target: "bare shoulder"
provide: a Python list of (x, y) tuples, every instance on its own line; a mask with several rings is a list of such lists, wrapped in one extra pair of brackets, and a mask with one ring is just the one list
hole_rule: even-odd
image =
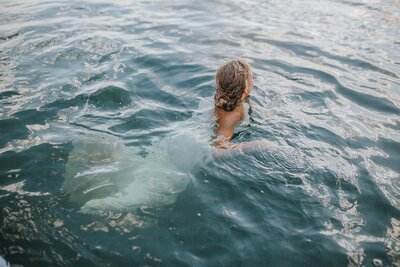
[(228, 112), (218, 108), (217, 109), (216, 107), (215, 112), (217, 118), (218, 128), (232, 128), (232, 129), (241, 121), (242, 117), (242, 112), (241, 112), (238, 110), (236, 110)]

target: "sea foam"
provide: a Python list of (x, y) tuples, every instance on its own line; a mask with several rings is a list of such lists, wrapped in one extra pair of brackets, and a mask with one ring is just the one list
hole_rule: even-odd
[[(134, 147), (125, 145), (121, 138), (107, 134), (89, 131), (75, 135), (72, 140), (73, 148), (69, 155), (64, 177), (64, 182), (62, 186), (63, 191), (68, 194), (71, 201), (81, 205), (81, 211), (87, 213), (106, 211), (124, 211), (142, 207), (154, 207), (168, 205), (175, 202), (178, 196), (189, 184), (193, 176), (211, 157), (211, 149), (209, 143), (210, 134), (201, 122), (204, 117), (200, 111), (191, 120), (179, 123), (167, 136), (147, 147), (143, 148)], [(141, 153), (143, 149), (147, 153)]]

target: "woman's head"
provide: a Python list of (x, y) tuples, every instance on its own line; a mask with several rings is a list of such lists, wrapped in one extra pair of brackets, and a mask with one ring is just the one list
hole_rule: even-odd
[(241, 59), (235, 59), (219, 67), (216, 72), (216, 93), (214, 97), (216, 106), (225, 110), (226, 111), (231, 111), (235, 109), (240, 103), (244, 98), (248, 96), (251, 90), (253, 85), (252, 74), (250, 66), (245, 60)]

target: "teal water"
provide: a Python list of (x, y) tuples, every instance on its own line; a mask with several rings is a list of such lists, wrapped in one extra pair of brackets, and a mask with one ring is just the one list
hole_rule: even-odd
[[(0, 4), (0, 255), (16, 266), (400, 266), (400, 4), (397, 0), (215, 1), (6, 1)], [(261, 145), (248, 152), (214, 157), (210, 145), (213, 122), (211, 117), (215, 69), (229, 58), (244, 57), (252, 64), (255, 85), (251, 98), (253, 111), (250, 120), (237, 129), (234, 142), (258, 141)]]

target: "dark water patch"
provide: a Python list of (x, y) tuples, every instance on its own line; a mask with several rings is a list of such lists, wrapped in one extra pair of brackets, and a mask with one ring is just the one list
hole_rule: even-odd
[[(356, 180), (346, 180), (345, 177), (338, 177), (337, 186), (338, 184), (338, 191), (345, 192), (347, 201), (351, 203), (351, 205), (346, 207), (345, 208), (345, 209), (349, 209), (353, 207), (353, 205), (357, 205), (357, 200), (359, 197), (361, 193), (359, 189), (359, 185), (356, 183), (359, 182), (355, 179)], [(358, 163), (354, 162), (354, 165), (358, 167)], [(357, 173), (361, 178), (361, 174), (360, 174), (357, 169)], [(339, 207), (342, 208), (344, 207)]]
[(59, 110), (66, 109), (70, 107), (82, 106), (87, 102), (88, 96), (83, 94), (81, 94), (69, 99), (59, 99), (54, 101), (50, 103), (45, 105), (43, 108), (45, 108), (48, 110)]
[(391, 261), (387, 256), (386, 254), (381, 251), (378, 250), (377, 251), (373, 242), (367, 243), (369, 242), (365, 242), (363, 248), (365, 252), (366, 256), (364, 260), (366, 262), (371, 264), (371, 266), (391, 266)]
[[(235, 183), (231, 184), (229, 180), (225, 180), (226, 174), (222, 176), (215, 176), (214, 170), (210, 169), (200, 181), (207, 179), (208, 183), (198, 183), (197, 191), (201, 197), (200, 201), (204, 201), (204, 206), (211, 207), (213, 213), (209, 215), (201, 213), (201, 217), (215, 217), (212, 233), (213, 238), (203, 241), (209, 243), (226, 244), (230, 243), (229, 239), (238, 240), (245, 240), (241, 247), (241, 254), (231, 254), (232, 250), (224, 251), (215, 259), (225, 263), (224, 255), (239, 264), (249, 264), (253, 266), (271, 264), (271, 259), (275, 261), (286, 266), (287, 261), (277, 259), (274, 254), (285, 248), (285, 255), (299, 253), (303, 256), (293, 259), (293, 264), (301, 264), (306, 261), (310, 260), (307, 255), (311, 258), (318, 254), (317, 246), (329, 246), (334, 251), (338, 251), (337, 245), (333, 242), (327, 243), (327, 238), (320, 235), (308, 235), (307, 238), (297, 233), (313, 227), (316, 220), (315, 215), (319, 220), (323, 213), (329, 218), (329, 214), (325, 212), (321, 213), (321, 207), (311, 216), (304, 217), (303, 211), (308, 209), (296, 208), (301, 202), (303, 206), (314, 206), (319, 204), (307, 196), (299, 197), (297, 193), (303, 193), (299, 187), (293, 188), (292, 194), (288, 194), (286, 186), (280, 185), (266, 187), (259, 185), (253, 189), (251, 180), (246, 179), (246, 173), (235, 173)], [(337, 262), (345, 262), (347, 258), (340, 256)], [(276, 243), (270, 241), (278, 238), (283, 241)], [(253, 241), (247, 244), (245, 236)], [(321, 262), (329, 263), (322, 258)]]
[(88, 103), (94, 105), (98, 108), (105, 109), (117, 109), (126, 106), (130, 104), (132, 100), (131, 100), (129, 92), (126, 90), (118, 87), (112, 86), (108, 86), (101, 89), (89, 95), (88, 99)]
[(359, 174), (362, 179), (360, 179), (360, 194), (357, 199), (358, 207), (359, 212), (366, 215), (367, 222), (364, 226), (363, 230), (367, 233), (371, 233), (371, 236), (375, 236), (372, 233), (380, 234), (385, 232), (385, 228), (387, 224), (393, 216), (395, 217), (400, 216), (400, 211), (393, 206), (389, 205), (389, 201), (378, 185), (376, 179), (372, 176), (370, 172), (363, 167), (359, 165)]
[(27, 110), (20, 111), (14, 114), (14, 116), (18, 118), (19, 120), (24, 122), (26, 125), (33, 124), (43, 124), (52, 119), (56, 114), (53, 109), (48, 111), (46, 110), (29, 109), (25, 109)]
[(8, 98), (12, 98), (12, 97), (20, 95), (18, 92), (10, 91), (4, 91), (6, 92), (1, 92), (0, 95), (0, 100), (6, 99)]
[(15, 34), (11, 34), (6, 36), (0, 36), (0, 41), (4, 41), (9, 40), (18, 36), (19, 36), (19, 33), (13, 33)]
[(66, 84), (62, 84), (60, 89), (61, 89), (62, 92), (73, 92), (78, 90), (78, 87), (75, 85), (71, 83), (64, 83)]
[(53, 192), (58, 190), (63, 180), (64, 165), (65, 165), (71, 147), (67, 145), (63, 146), (55, 146), (48, 144), (41, 144), (19, 152), (6, 152), (0, 155), (0, 166), (1, 182), (7, 184), (14, 183), (15, 179), (9, 179), (10, 173), (17, 169), (17, 175), (13, 176), (19, 181), (23, 180), (24, 182), (23, 190), (30, 192), (30, 191), (39, 192)]
[(374, 140), (370, 140), (372, 139), (365, 137), (361, 136), (359, 137), (354, 137), (348, 138), (346, 139), (348, 146), (349, 147), (353, 149), (358, 149), (371, 148), (376, 146), (376, 142)]
[(168, 64), (168, 60), (160, 57), (156, 57), (151, 55), (143, 55), (145, 56), (141, 56), (134, 58), (135, 65), (136, 64), (142, 68), (151, 69), (155, 72), (160, 71), (163, 69), (167, 69)]
[[(0, 78), (3, 82), (0, 98), (3, 103), (0, 124), (0, 198), (2, 205), (0, 216), (0, 255), (17, 266), (366, 266), (381, 261), (384, 266), (398, 266), (399, 229), (398, 140), (398, 62), (394, 48), (398, 34), (395, 21), (397, 4), (392, 1), (321, 1), (258, 3), (251, 1), (201, 4), (139, 1), (130, 3), (48, 2), (12, 3), (6, 0), (0, 12), (1, 52)], [(255, 84), (251, 99), (254, 110), (249, 125), (238, 128), (234, 136), (234, 143), (262, 140), (270, 144), (266, 148), (222, 158), (210, 158), (201, 169), (188, 173), (190, 182), (173, 203), (163, 206), (134, 208), (125, 212), (107, 210), (86, 215), (63, 189), (65, 169), (73, 149), (71, 143), (88, 135), (107, 136), (128, 146), (125, 167), (130, 167), (140, 160), (146, 165), (157, 152), (158, 144), (177, 134), (189, 132), (198, 138), (212, 139), (211, 120), (215, 68), (228, 59), (240, 56), (249, 59), (254, 72)], [(190, 163), (200, 148), (188, 142), (172, 148), (178, 153), (169, 155), (172, 160), (186, 154)], [(125, 189), (104, 185), (87, 192), (81, 201), (115, 193)], [(167, 183), (175, 175), (159, 171), (155, 178)], [(147, 173), (163, 167), (155, 164)]]
[(66, 266), (64, 265), (97, 266), (91, 261), (94, 257), (88, 251), (86, 244), (77, 239), (76, 235), (70, 231), (64, 224), (68, 224), (70, 211), (59, 208), (57, 204), (59, 200), (53, 196), (44, 196), (40, 199), (37, 197), (19, 197), (14, 193), (2, 199), (8, 202), (8, 206), (3, 211), (1, 217), (1, 222), (0, 233), (3, 238), (2, 246), (0, 249), (1, 255), (8, 255), (7, 259), (11, 262), (31, 266)]
[(366, 6), (366, 4), (361, 2), (353, 1), (339, 1), (342, 3), (353, 6)]
[(397, 173), (400, 172), (400, 143), (393, 140), (382, 138), (377, 142), (377, 146), (386, 154), (383, 156), (374, 156), (371, 158), (375, 163), (388, 167)]
[(29, 131), (24, 124), (20, 120), (16, 119), (3, 119), (5, 120), (0, 120), (0, 147), (3, 147), (10, 141), (18, 139), (23, 139), (27, 137), (29, 133)]

